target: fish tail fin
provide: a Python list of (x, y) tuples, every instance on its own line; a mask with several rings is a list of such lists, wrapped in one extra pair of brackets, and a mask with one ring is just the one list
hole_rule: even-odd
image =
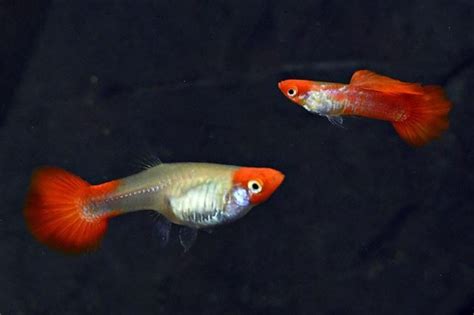
[(406, 105), (406, 114), (403, 120), (392, 122), (395, 129), (401, 138), (411, 145), (416, 147), (421, 146), (438, 137), (449, 127), (449, 120), (448, 115), (451, 108), (452, 104), (446, 97), (441, 87), (437, 86), (424, 86), (422, 93), (410, 96), (409, 101), (402, 102)]
[(113, 191), (117, 188), (119, 181), (113, 181), (99, 185), (92, 185), (75, 175), (59, 168), (49, 167), (42, 167), (34, 172), (32, 178), (24, 210), (24, 215), (28, 228), (37, 240), (52, 248), (69, 253), (79, 253), (97, 248), (106, 231), (109, 218), (117, 215), (121, 212), (116, 210), (96, 211), (87, 208), (91, 200), (105, 195)]

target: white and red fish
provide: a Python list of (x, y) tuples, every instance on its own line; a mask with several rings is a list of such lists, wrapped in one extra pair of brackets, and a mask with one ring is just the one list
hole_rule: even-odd
[[(132, 176), (97, 185), (92, 185), (77, 176), (59, 168), (43, 167), (34, 172), (24, 211), (26, 222), (32, 234), (42, 243), (64, 252), (77, 253), (93, 249), (98, 246), (107, 229), (108, 220), (115, 216), (139, 210), (154, 210), (171, 222), (188, 228), (179, 232), (181, 243), (187, 251), (195, 240), (197, 229), (211, 227), (231, 222), (242, 217), (253, 207), (268, 199), (280, 185), (285, 177), (281, 172), (268, 168), (243, 167), (203, 163), (165, 163), (150, 168)], [(166, 239), (169, 231), (170, 222), (167, 230), (162, 231)]]
[(438, 137), (449, 127), (448, 113), (453, 105), (447, 99), (441, 87), (437, 86), (423, 86), (419, 84), (403, 82), (365, 70), (361, 70), (354, 73), (349, 84), (310, 81), (306, 80), (287, 80), (279, 82), (278, 86), (284, 95), (292, 101), (302, 106), (309, 111), (326, 117), (333, 123), (342, 125), (342, 116), (359, 116), (387, 121), (391, 122), (402, 139), (413, 146), (421, 146)]

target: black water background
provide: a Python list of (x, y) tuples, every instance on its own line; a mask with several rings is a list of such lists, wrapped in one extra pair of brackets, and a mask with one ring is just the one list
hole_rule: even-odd
[[(0, 166), (2, 174), (0, 208), (0, 314), (139, 314), (263, 314), (471, 314), (474, 310), (473, 161), (474, 3), (470, 1), (296, 1), (126, 1), (0, 1)], [(137, 161), (152, 152), (166, 162), (197, 161), (276, 167), (288, 175), (284, 184), (271, 199), (240, 221), (209, 234), (202, 232), (191, 251), (184, 255), (175, 237), (167, 248), (161, 250), (153, 236), (153, 217), (144, 212), (113, 219), (100, 251), (80, 257), (70, 257), (50, 251), (35, 242), (27, 232), (20, 212), (32, 168), (45, 164), (64, 167), (95, 183), (129, 175), (137, 170)], [(440, 140), (416, 151), (401, 142), (388, 123), (347, 118), (343, 130), (290, 104), (276, 88), (277, 81), (292, 77), (345, 82), (356, 69), (367, 68), (409, 81), (442, 84), (455, 105), (451, 117), (451, 128)]]

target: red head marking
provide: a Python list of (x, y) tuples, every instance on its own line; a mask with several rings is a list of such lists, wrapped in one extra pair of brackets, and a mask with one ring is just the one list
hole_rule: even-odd
[(306, 80), (286, 80), (278, 83), (279, 88), (284, 95), (292, 101), (300, 105), (303, 105), (303, 101), (301, 97), (311, 90), (312, 90), (315, 85), (315, 82)]
[(251, 203), (255, 205), (267, 200), (280, 185), (284, 179), (285, 176), (279, 171), (269, 168), (263, 168), (241, 167), (235, 171), (233, 178), (233, 183), (241, 186), (248, 190), (251, 195), (250, 199)]

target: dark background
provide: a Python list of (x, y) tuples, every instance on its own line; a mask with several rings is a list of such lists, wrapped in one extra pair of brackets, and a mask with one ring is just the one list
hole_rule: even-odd
[[(474, 2), (470, 0), (430, 1), (158, 1), (107, 0), (59, 1), (4, 1), (0, 1), (0, 280), (0, 314), (12, 314), (354, 314), (472, 314), (474, 310), (474, 184), (474, 103)], [(23, 202), (32, 168), (45, 164), (63, 167), (96, 184), (137, 172), (137, 162), (152, 152), (166, 162), (201, 161), (279, 168), (287, 178), (273, 197), (237, 223), (216, 229), (213, 234), (201, 233), (194, 247), (185, 255), (175, 236), (165, 249), (161, 249), (153, 233), (154, 221), (149, 212), (140, 212), (113, 219), (100, 251), (80, 256), (68, 256), (48, 250), (29, 236), (22, 217)], [(454, 104), (450, 128), (441, 139), (417, 150), (405, 145), (388, 123), (362, 119), (345, 119), (346, 129), (338, 128), (290, 103), (275, 86), (280, 79), (295, 78), (347, 82), (354, 70), (366, 68), (404, 80), (441, 84)]]

